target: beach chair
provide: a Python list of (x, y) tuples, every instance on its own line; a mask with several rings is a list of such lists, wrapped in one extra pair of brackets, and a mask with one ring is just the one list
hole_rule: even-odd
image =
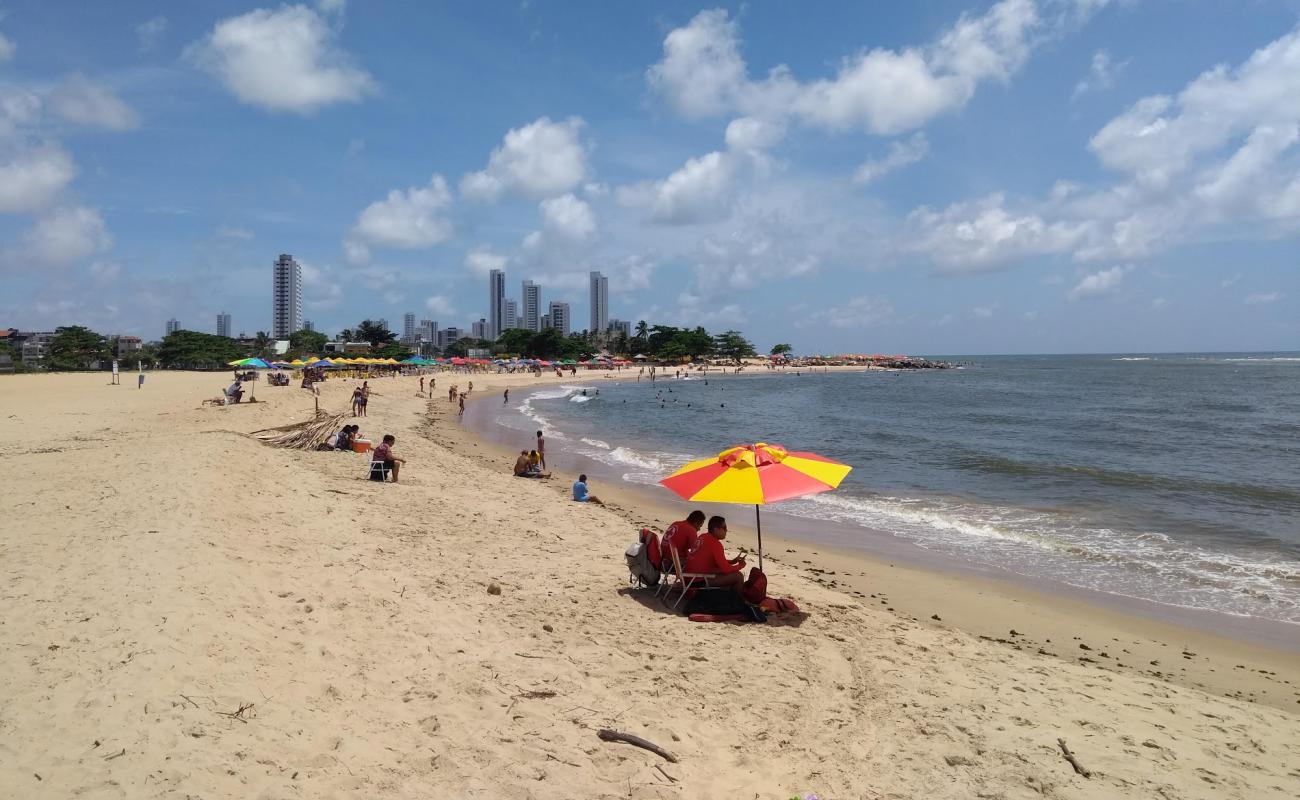
[(673, 571), (671, 575), (675, 579), (664, 593), (663, 598), (666, 605), (669, 600), (672, 589), (676, 588), (680, 591), (677, 600), (670, 606), (673, 610), (677, 609), (685, 595), (693, 588), (702, 587), (707, 588), (712, 574), (684, 572), (678, 549), (671, 546), (667, 548), (670, 552)]
[(384, 461), (372, 460), (369, 463), (369, 468), (367, 476), (368, 480), (377, 480), (383, 482), (389, 481), (391, 474), (391, 470), (387, 469)]

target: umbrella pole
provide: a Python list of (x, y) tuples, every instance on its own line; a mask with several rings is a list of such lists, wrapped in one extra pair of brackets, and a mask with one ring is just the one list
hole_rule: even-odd
[(759, 563), (759, 570), (762, 571), (762, 550), (761, 527), (761, 521), (759, 505), (755, 504), (758, 549)]

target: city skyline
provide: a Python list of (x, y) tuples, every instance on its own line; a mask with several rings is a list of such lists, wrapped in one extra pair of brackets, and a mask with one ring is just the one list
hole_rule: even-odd
[[(250, 332), (270, 326), (263, 291), (268, 250), (289, 249), (302, 268), (301, 312), (329, 331), (347, 326), (358, 308), (397, 320), (406, 311), (500, 327), (505, 308), (484, 306), (481, 280), (496, 268), (544, 287), (537, 313), (556, 298), (589, 320), (590, 271), (610, 277), (610, 318), (750, 331), (760, 349), (787, 340), (799, 350), (995, 353), (1286, 349), (1300, 337), (1300, 108), (1300, 26), (1291, 0), (1258, 0), (1245, 15), (1230, 4), (1201, 4), (1177, 14), (1165, 4), (1095, 0), (940, 0), (921, 6), (829, 3), (812, 7), (718, 3), (449, 6), (398, 3), (388, 15), (336, 0), (283, 5), (221, 0), (184, 13), (138, 1), (73, 6), (57, 0), (8, 6), (0, 22), (0, 149), (1, 325), (36, 330), (74, 324), (153, 339), (160, 319), (211, 320), (226, 310)], [(146, 43), (138, 28), (160, 18)], [(291, 48), (283, 62), (267, 42)]]

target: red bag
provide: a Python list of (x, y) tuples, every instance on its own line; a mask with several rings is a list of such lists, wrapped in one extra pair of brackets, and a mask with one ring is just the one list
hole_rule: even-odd
[(748, 578), (743, 585), (741, 593), (745, 601), (753, 605), (759, 605), (767, 596), (767, 579), (762, 570), (757, 567), (752, 567)]

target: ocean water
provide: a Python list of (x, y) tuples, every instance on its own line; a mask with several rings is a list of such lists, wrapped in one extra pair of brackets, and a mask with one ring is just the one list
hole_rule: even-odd
[(774, 506), (783, 513), (863, 527), (863, 548), (872, 549), (871, 537), (892, 536), (963, 562), (1142, 600), (1300, 624), (1300, 353), (964, 357), (962, 369), (905, 372), (768, 374), (751, 377), (645, 381), (576, 380), (570, 385), (519, 393), (521, 402), (493, 409), (494, 423), (528, 434), (539, 427), (547, 431), (549, 449), (561, 448), (601, 462), (631, 483), (653, 484), (686, 461), (713, 454), (735, 443), (767, 441), (836, 458), (856, 468), (837, 491)]

